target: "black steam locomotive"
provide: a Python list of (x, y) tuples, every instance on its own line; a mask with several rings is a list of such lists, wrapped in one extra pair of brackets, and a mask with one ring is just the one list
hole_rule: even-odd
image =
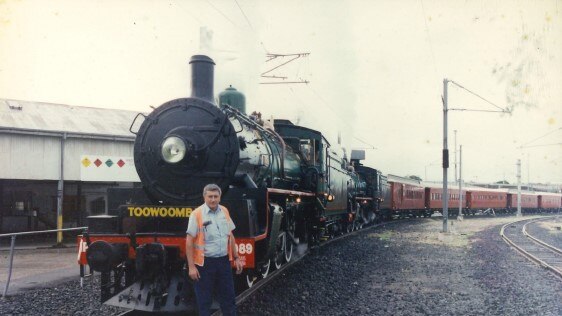
[(174, 312), (196, 309), (192, 287), (185, 271), (185, 232), (191, 211), (203, 203), (202, 190), (207, 183), (217, 183), (223, 191), (221, 204), (227, 206), (236, 225), (237, 249), (245, 268), (240, 283), (250, 287), (257, 278), (266, 276), (270, 270), (292, 260), (297, 247), (315, 244), (336, 234), (348, 232), (375, 221), (386, 178), (377, 170), (361, 165), (361, 152), (350, 161), (337, 155), (321, 132), (293, 124), (287, 120), (264, 121), (259, 113), (245, 114), (245, 97), (232, 87), (219, 95), (219, 105), (214, 103), (213, 84), (214, 61), (207, 56), (197, 55), (191, 58), (192, 76), (191, 81), (192, 97), (168, 101), (148, 115), (139, 114), (144, 120), (138, 130), (134, 148), (134, 160), (143, 188), (108, 191), (110, 215), (89, 217), (88, 231), (79, 237), (79, 263), (101, 273), (101, 297), (107, 304), (145, 311)]

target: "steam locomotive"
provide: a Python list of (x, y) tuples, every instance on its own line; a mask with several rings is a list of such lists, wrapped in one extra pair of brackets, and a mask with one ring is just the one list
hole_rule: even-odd
[(113, 190), (108, 193), (109, 215), (88, 217), (88, 231), (79, 237), (79, 264), (101, 273), (101, 298), (106, 304), (143, 311), (158, 312), (196, 311), (195, 296), (185, 269), (185, 232), (191, 211), (203, 203), (202, 190), (206, 184), (215, 183), (223, 190), (221, 204), (227, 206), (236, 225), (237, 251), (245, 268), (240, 283), (249, 288), (257, 278), (267, 276), (269, 270), (292, 260), (298, 247), (316, 244), (337, 234), (352, 231), (375, 221), (388, 187), (385, 176), (378, 170), (361, 165), (365, 152), (354, 152), (350, 160), (337, 154), (321, 132), (283, 120), (264, 121), (259, 113), (246, 114), (244, 95), (231, 87), (219, 94), (219, 105), (215, 104), (213, 91), (214, 61), (207, 56), (196, 55), (191, 58), (191, 97), (166, 102), (147, 115), (139, 114), (131, 126), (139, 119), (143, 119), (137, 132), (134, 147), (135, 165), (142, 183), (142, 189)]
[[(191, 58), (191, 97), (173, 100), (163, 104), (148, 115), (138, 114), (131, 126), (131, 132), (139, 119), (143, 117), (134, 145), (135, 165), (142, 183), (142, 189), (108, 189), (108, 215), (88, 217), (88, 230), (78, 237), (78, 261), (83, 276), (85, 265), (101, 274), (101, 300), (107, 304), (147, 312), (183, 312), (196, 310), (195, 295), (186, 271), (185, 233), (191, 212), (203, 202), (202, 191), (205, 184), (214, 183), (220, 186), (223, 193), (221, 203), (227, 207), (236, 226), (235, 234), (238, 254), (244, 266), (244, 272), (237, 282), (240, 288), (251, 287), (256, 280), (267, 276), (270, 270), (294, 259), (297, 250), (318, 243), (335, 235), (352, 231), (382, 218), (430, 216), (442, 207), (442, 190), (411, 179), (388, 175), (362, 164), (365, 157), (364, 151), (352, 151), (350, 159), (337, 154), (321, 132), (283, 120), (263, 120), (260, 113), (246, 114), (245, 96), (231, 87), (220, 93), (218, 106), (214, 100), (214, 61), (207, 56), (197, 55)], [(507, 191), (479, 188), (466, 188), (461, 191), (452, 188), (448, 195), (450, 211), (455, 212), (462, 198), (465, 215), (492, 209), (509, 213), (514, 211), (516, 193)], [(523, 207), (526, 212), (559, 211), (562, 204), (562, 195), (553, 193), (529, 193), (523, 195)]]

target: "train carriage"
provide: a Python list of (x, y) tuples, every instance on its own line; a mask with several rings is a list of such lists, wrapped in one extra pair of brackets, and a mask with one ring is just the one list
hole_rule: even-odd
[(560, 211), (561, 207), (562, 199), (561, 200), (562, 194), (550, 193), (540, 193), (538, 200), (539, 202), (539, 210), (542, 212), (556, 212)]
[(405, 217), (426, 216), (431, 215), (430, 211), (425, 208), (425, 189), (420, 182), (412, 179), (404, 178), (392, 175), (388, 175), (388, 182), (390, 187), (386, 201), (380, 208), (384, 210), (389, 210), (391, 216)]
[[(426, 208), (435, 211), (441, 212), (443, 208), (443, 191), (442, 187), (426, 187), (425, 190)], [(448, 211), (450, 216), (458, 215), (458, 211), (461, 197), (458, 189), (454, 188), (449, 188), (448, 191), (449, 198), (448, 201)], [(462, 206), (464, 210), (467, 206), (466, 190), (462, 189)]]
[[(533, 192), (523, 191), (525, 192), (521, 192), (521, 206), (522, 212), (527, 213), (534, 213), (538, 211), (539, 207), (539, 195)], [(517, 211), (517, 206), (518, 194), (516, 190), (510, 190), (508, 193), (508, 199), (507, 206), (509, 213), (513, 213)]]
[(468, 211), (472, 214), (479, 210), (484, 211), (504, 212), (507, 211), (507, 205), (508, 201), (507, 194), (507, 190), (503, 189), (474, 188), (467, 188), (467, 205)]

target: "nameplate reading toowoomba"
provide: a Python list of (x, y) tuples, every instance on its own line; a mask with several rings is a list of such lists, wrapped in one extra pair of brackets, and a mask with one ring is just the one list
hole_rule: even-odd
[(127, 206), (128, 214), (131, 217), (162, 217), (185, 218), (189, 218), (193, 210), (193, 207), (169, 207), (163, 206), (159, 207), (155, 206)]

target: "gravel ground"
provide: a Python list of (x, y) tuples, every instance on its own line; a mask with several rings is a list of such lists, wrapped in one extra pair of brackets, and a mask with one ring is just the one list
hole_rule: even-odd
[(540, 268), (528, 262), (505, 244), (499, 235), (499, 224), (507, 222), (513, 218), (476, 218), (454, 223), (454, 234), (441, 234), (442, 222), (437, 219), (427, 219), (412, 223), (388, 224), (386, 228), (362, 231), (359, 235), (333, 243), (304, 259), (287, 272), (283, 279), (276, 279), (258, 292), (239, 308), (241, 315), (480, 315), (562, 315), (562, 283)]
[(527, 229), (528, 233), (537, 238), (549, 244), (562, 249), (562, 230), (559, 230), (558, 227), (562, 227), (562, 215), (557, 218), (551, 219), (552, 220), (538, 222), (527, 225)]
[(99, 287), (99, 274), (90, 281), (86, 281), (83, 288), (80, 287), (79, 280), (68, 282), (49, 288), (34, 290), (18, 294), (4, 298), (0, 298), (0, 315), (6, 316), (13, 315), (97, 315), (101, 316), (112, 315), (116, 315), (123, 311), (116, 308), (100, 304)]
[[(459, 222), (451, 221), (453, 234), (439, 234), (443, 223), (437, 218), (388, 224), (381, 228), (367, 229), (354, 236), (334, 242), (312, 253), (254, 295), (239, 308), (239, 315), (501, 315), (562, 315), (562, 283), (546, 271), (527, 261), (506, 245), (499, 235), (500, 225), (514, 218), (486, 218), (478, 217)], [(117, 315), (120, 310), (99, 304), (99, 279), (95, 278), (80, 289), (78, 280), (61, 284), (51, 288), (30, 291), (0, 299), (0, 315)]]

